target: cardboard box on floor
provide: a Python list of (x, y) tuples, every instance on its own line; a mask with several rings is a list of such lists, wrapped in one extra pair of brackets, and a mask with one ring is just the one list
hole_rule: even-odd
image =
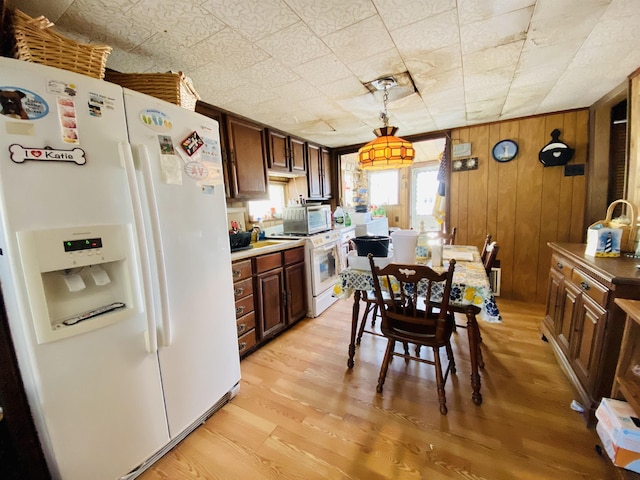
[(596, 429), (605, 450), (615, 465), (635, 472), (640, 474), (640, 423), (636, 414), (627, 402), (613, 399), (603, 398), (595, 413), (598, 422)]

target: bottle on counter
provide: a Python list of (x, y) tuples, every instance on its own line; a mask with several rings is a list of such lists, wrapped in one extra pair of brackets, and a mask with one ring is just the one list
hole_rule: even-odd
[(338, 206), (334, 212), (334, 216), (335, 228), (340, 228), (344, 227), (344, 211), (341, 206)]
[(344, 226), (347, 227), (351, 226), (351, 218), (348, 212), (345, 212), (344, 215)]
[(429, 238), (425, 230), (424, 221), (421, 221), (419, 234), (417, 242), (416, 253), (416, 259), (418, 262), (422, 261), (426, 261), (429, 255)]

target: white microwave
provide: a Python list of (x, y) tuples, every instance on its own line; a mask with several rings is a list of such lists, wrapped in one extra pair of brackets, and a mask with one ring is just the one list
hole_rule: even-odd
[(331, 209), (329, 205), (299, 205), (301, 206), (287, 207), (283, 208), (283, 233), (288, 234), (309, 235), (326, 231), (331, 229)]

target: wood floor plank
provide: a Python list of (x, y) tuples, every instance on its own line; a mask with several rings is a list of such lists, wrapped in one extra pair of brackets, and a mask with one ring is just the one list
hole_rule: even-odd
[(448, 416), (440, 416), (433, 366), (396, 358), (392, 361), (382, 395), (374, 391), (387, 339), (365, 334), (355, 356), (355, 368), (346, 368), (352, 301), (339, 301), (317, 319), (305, 319), (242, 361), (241, 393), (141, 476), (141, 480), (192, 479), (265, 479), (426, 480), (453, 479), (476, 480), (609, 480), (616, 469), (595, 452), (598, 437), (569, 406), (574, 397), (570, 383), (560, 369), (550, 348), (541, 338), (539, 330), (545, 307), (498, 299), (503, 324), (481, 324), (485, 369), (481, 371), (483, 403), (479, 407), (471, 401), (470, 368), (466, 329), (459, 328), (452, 341), (457, 370), (446, 382)]

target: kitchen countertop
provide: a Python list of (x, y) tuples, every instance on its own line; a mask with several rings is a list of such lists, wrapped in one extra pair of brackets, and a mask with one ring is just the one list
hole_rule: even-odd
[(231, 260), (234, 261), (252, 257), (258, 255), (270, 253), (293, 248), (305, 245), (306, 239), (292, 239), (276, 240), (268, 239), (266, 240), (253, 243), (254, 248), (239, 251), (231, 253)]

